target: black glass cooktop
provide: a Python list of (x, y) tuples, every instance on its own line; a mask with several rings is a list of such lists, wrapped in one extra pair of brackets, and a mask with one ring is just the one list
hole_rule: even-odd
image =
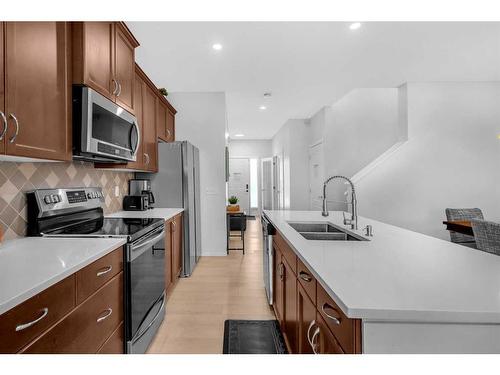
[(101, 217), (82, 221), (75, 222), (44, 233), (47, 236), (78, 236), (101, 237), (127, 237), (132, 241), (153, 229), (162, 223), (163, 219), (153, 218), (142, 219), (132, 218), (107, 218)]

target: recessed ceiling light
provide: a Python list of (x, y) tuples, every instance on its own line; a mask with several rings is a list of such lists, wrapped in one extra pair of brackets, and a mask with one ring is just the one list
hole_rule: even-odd
[(361, 27), (361, 23), (359, 22), (355, 22), (351, 24), (350, 24), (349, 28), (352, 30), (355, 30), (360, 28)]
[(244, 134), (235, 134), (235, 137), (244, 137)]
[(258, 108), (261, 110), (266, 110), (267, 108), (267, 107), (263, 105)]
[(217, 51), (223, 50), (221, 49), (223, 48), (222, 44), (218, 43), (216, 43), (212, 45), (212, 48)]
[(272, 95), (272, 93), (270, 92), (266, 92), (262, 95), (266, 98), (273, 96)]

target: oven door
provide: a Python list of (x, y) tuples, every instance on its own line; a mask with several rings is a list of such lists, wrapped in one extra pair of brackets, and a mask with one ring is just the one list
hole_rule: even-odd
[(127, 245), (126, 299), (126, 321), (127, 353), (144, 353), (147, 349), (164, 317), (165, 309), (165, 232), (164, 225), (158, 228), (133, 243)]
[(140, 140), (140, 135), (137, 120), (134, 116), (102, 95), (87, 87), (81, 87), (82, 112), (81, 110), (82, 120), (81, 127), (82, 135), (81, 139), (82, 143), (81, 148), (84, 153), (93, 155), (121, 160), (132, 161), (136, 161), (136, 156), (138, 147)]

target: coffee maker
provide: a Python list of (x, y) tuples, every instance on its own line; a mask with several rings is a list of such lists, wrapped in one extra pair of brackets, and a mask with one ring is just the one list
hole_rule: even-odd
[(155, 202), (155, 198), (151, 189), (151, 181), (147, 179), (129, 179), (129, 195), (139, 196), (140, 195), (148, 195), (148, 209), (152, 209)]

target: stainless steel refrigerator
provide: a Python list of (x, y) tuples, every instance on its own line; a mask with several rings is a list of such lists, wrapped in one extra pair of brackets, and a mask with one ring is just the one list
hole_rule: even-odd
[(136, 177), (150, 179), (153, 193), (155, 197), (155, 207), (170, 208), (184, 208), (183, 225), (184, 230), (183, 253), (183, 263), (182, 276), (187, 277), (191, 275), (199, 259), (201, 252), (200, 207), (199, 149), (186, 141), (167, 143), (158, 143), (158, 173), (136, 173)]

